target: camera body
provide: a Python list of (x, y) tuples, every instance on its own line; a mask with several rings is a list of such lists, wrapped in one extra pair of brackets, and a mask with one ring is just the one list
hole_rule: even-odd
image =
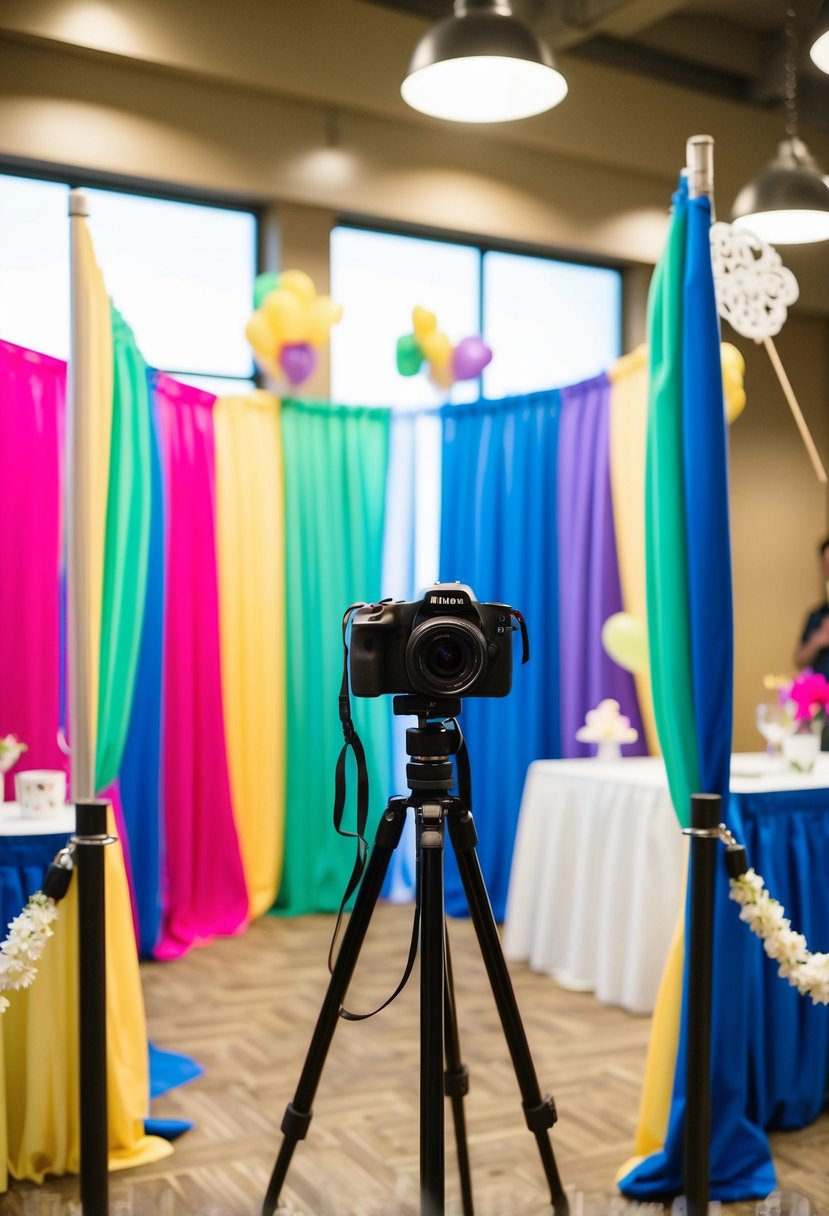
[[(478, 602), (469, 586), (458, 583), (435, 583), (419, 601), (386, 601), (358, 608), (352, 619), (350, 650), (351, 688), (355, 696), (372, 697), (387, 693), (412, 693), (434, 697), (483, 696), (502, 697), (510, 692), (512, 680), (512, 617), (518, 615), (508, 604)], [(520, 617), (525, 642), (526, 634)]]

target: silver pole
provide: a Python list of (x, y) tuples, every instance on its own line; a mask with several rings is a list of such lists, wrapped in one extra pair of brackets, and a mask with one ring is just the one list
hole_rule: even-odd
[(686, 147), (686, 167), (689, 197), (693, 198), (703, 196), (708, 197), (713, 203), (714, 189), (714, 138), (708, 135), (697, 135), (688, 139)]
[(87, 197), (82, 191), (72, 190), (69, 197), (70, 237), (70, 355), (67, 378), (67, 442), (65, 474), (67, 612), (67, 675), (69, 732), (71, 752), (71, 802), (94, 797), (94, 775), (91, 741), (89, 737), (90, 705), (89, 662), (87, 631), (90, 614), (89, 591), (90, 585), (89, 550), (82, 523), (89, 517), (90, 470), (88, 466), (88, 446), (82, 439), (88, 433), (90, 400), (89, 373), (89, 339), (84, 330), (84, 300), (85, 288), (81, 266), (83, 230), (88, 214)]

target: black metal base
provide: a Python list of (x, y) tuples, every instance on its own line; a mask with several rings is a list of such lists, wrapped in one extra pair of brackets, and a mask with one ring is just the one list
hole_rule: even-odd
[(393, 853), (401, 837), (408, 806), (414, 809), (417, 830), (418, 908), (420, 917), (421, 993), (420, 1158), (421, 1216), (444, 1216), (444, 1098), (448, 1095), (453, 1112), (464, 1216), (473, 1216), (470, 1164), (466, 1141), (463, 1099), (468, 1090), (468, 1071), (461, 1061), (453, 981), (444, 914), (443, 887), (444, 826), (448, 826), (472, 920), (520, 1090), (525, 1120), (537, 1143), (555, 1216), (569, 1216), (568, 1202), (558, 1173), (549, 1132), (556, 1120), (554, 1100), (541, 1093), (475, 847), (477, 840), (471, 812), (459, 799), (422, 788), (407, 798), (392, 798), (384, 812), (328, 986), (293, 1100), (287, 1107), (281, 1126), (284, 1138), (276, 1160), (262, 1208), (262, 1216), (274, 1215), (296, 1144), (307, 1134), (317, 1087), (357, 959)]

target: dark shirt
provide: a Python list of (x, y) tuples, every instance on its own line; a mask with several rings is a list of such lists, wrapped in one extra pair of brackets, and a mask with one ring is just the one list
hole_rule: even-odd
[[(829, 616), (829, 603), (825, 602), (810, 613), (805, 626), (801, 640), (801, 644), (805, 643), (818, 628), (826, 617)], [(810, 665), (811, 669), (829, 679), (829, 647), (825, 647), (819, 651)]]

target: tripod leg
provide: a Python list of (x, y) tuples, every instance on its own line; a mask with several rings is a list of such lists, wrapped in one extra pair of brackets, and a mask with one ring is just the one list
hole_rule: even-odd
[(475, 848), (477, 838), (471, 813), (461, 802), (454, 800), (449, 808), (449, 830), (471, 916), (520, 1089), (525, 1118), (528, 1127), (535, 1137), (550, 1190), (552, 1205), (557, 1216), (568, 1216), (569, 1206), (559, 1175), (548, 1132), (556, 1120), (555, 1104), (551, 1096), (542, 1097), (529, 1047), (501, 946), (500, 939)]
[(418, 866), (421, 903), (420, 1078), (420, 1164), (421, 1216), (443, 1216), (445, 1197), (444, 1118), (443, 1070), (444, 966), (443, 851), (444, 846), (443, 809), (439, 802), (422, 804), (418, 809)]
[(461, 1191), (463, 1216), (473, 1216), (474, 1211), (471, 1184), (471, 1175), (467, 1141), (463, 1098), (469, 1091), (469, 1069), (461, 1062), (458, 1023), (448, 934), (445, 934), (444, 1035), (446, 1069), (444, 1079), (445, 1094), (451, 1099)]
[(293, 1100), (286, 1109), (281, 1126), (284, 1138), (277, 1157), (262, 1208), (262, 1216), (273, 1216), (284, 1180), (297, 1142), (306, 1136), (312, 1116), (312, 1105), (325, 1061), (338, 1022), (339, 1012), (346, 995), (369, 924), (371, 916), (383, 885), (392, 854), (400, 839), (405, 821), (407, 805), (405, 799), (392, 799), (381, 818), (374, 843), (332, 973)]

